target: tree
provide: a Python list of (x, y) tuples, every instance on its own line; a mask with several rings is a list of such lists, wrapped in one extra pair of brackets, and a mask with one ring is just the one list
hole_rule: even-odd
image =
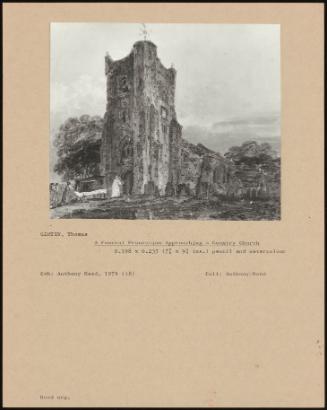
[(226, 152), (225, 157), (233, 161), (234, 163), (239, 164), (256, 165), (269, 163), (276, 158), (276, 152), (272, 150), (272, 146), (268, 143), (264, 143), (260, 144), (254, 141), (248, 141), (239, 146), (233, 146)]
[(86, 178), (92, 176), (96, 176), (100, 174), (100, 153), (103, 123), (103, 119), (98, 116), (91, 117), (84, 115), (79, 118), (69, 118), (60, 128), (55, 137), (54, 144), (57, 150), (58, 159), (54, 169), (58, 174), (62, 176), (64, 181), (81, 178)]

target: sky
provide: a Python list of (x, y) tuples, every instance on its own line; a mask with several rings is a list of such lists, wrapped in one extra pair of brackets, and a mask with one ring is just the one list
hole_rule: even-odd
[[(185, 135), (193, 142), (208, 140), (211, 145), (219, 146), (219, 137), (236, 139), (245, 135), (260, 138), (280, 138), (280, 26), (276, 24), (146, 24), (149, 39), (157, 45), (158, 57), (166, 67), (174, 66), (177, 71), (176, 96), (175, 106), (178, 120), (183, 127)], [(141, 24), (121, 23), (51, 23), (51, 130), (53, 134), (68, 117), (86, 114), (103, 116), (105, 112), (106, 96), (104, 65), (104, 56), (107, 51), (114, 60), (123, 58), (129, 54), (135, 42), (142, 39)]]

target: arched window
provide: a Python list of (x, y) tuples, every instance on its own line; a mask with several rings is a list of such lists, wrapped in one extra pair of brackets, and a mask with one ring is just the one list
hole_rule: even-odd
[(121, 152), (121, 161), (125, 161), (123, 160), (128, 159), (132, 158), (133, 154), (133, 150), (132, 141), (127, 141), (122, 145)]
[(126, 92), (130, 89), (129, 88), (127, 77), (128, 76), (124, 75), (119, 78), (119, 90), (122, 92)]
[(166, 103), (168, 103), (168, 95), (165, 89), (164, 91), (163, 89), (162, 94), (162, 100)]
[(168, 115), (167, 109), (166, 108), (162, 106), (161, 109), (161, 115), (163, 119), (166, 119)]

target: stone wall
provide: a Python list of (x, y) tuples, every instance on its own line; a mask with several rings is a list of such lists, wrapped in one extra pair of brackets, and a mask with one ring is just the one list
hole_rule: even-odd
[(49, 189), (50, 199), (50, 208), (53, 208), (64, 205), (69, 204), (78, 200), (78, 198), (74, 190), (74, 185), (68, 182), (63, 182), (65, 183), (50, 183)]
[(267, 164), (261, 165), (234, 164), (235, 171), (234, 172), (234, 176), (238, 179), (240, 186), (238, 191), (233, 193), (233, 196), (251, 199), (257, 199), (280, 198), (280, 159), (276, 159)]
[(200, 144), (196, 145), (190, 143), (182, 139), (181, 146), (181, 170), (179, 182), (176, 194), (196, 197), (201, 198), (209, 198), (216, 197), (232, 199), (267, 199), (280, 197), (280, 158), (272, 159), (263, 164), (237, 164)]
[(190, 143), (182, 139), (181, 152), (182, 163), (181, 170), (181, 175), (179, 185), (179, 192), (182, 192), (188, 195), (200, 197), (208, 197), (214, 195), (226, 195), (231, 179), (233, 172), (233, 166), (231, 162), (227, 160), (218, 153), (212, 151), (200, 144), (196, 145)]
[(132, 54), (121, 60), (113, 62), (109, 56), (105, 58), (107, 81), (107, 106), (104, 121), (101, 152), (102, 172), (105, 178), (105, 184), (111, 191), (111, 185), (115, 176), (118, 175), (123, 178), (126, 173), (133, 170), (133, 134), (132, 130), (133, 122), (133, 113), (132, 109), (133, 95), (133, 55)]

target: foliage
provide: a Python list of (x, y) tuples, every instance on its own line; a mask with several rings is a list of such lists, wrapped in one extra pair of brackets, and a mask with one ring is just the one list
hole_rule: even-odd
[(233, 146), (226, 152), (225, 157), (231, 160), (236, 164), (245, 164), (250, 166), (253, 165), (267, 164), (273, 162), (276, 158), (276, 154), (269, 143), (264, 143), (260, 144), (254, 141), (248, 141), (239, 146)]
[(101, 139), (103, 124), (101, 117), (92, 117), (85, 115), (79, 118), (70, 118), (60, 127), (59, 131), (55, 137), (54, 144), (57, 149), (58, 160), (54, 168), (55, 172), (61, 175), (65, 181), (78, 178), (86, 178), (92, 176), (99, 175)]

